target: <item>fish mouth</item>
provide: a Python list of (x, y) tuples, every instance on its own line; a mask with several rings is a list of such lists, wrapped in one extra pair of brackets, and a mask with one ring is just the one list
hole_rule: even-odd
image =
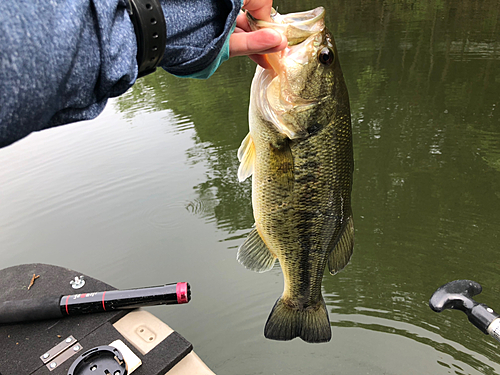
[(296, 46), (302, 43), (312, 36), (322, 32), (325, 27), (324, 21), (325, 11), (325, 7), (318, 7), (313, 10), (282, 15), (273, 9), (271, 16), (272, 22), (255, 19), (249, 12), (246, 12), (247, 19), (252, 30), (258, 30), (264, 28), (271, 28), (283, 34), (288, 39), (288, 48), (282, 52), (273, 53), (264, 55), (267, 61), (277, 75), (282, 71), (280, 60), (285, 53), (289, 53), (291, 47)]
[[(291, 121), (293, 115), (312, 110), (315, 106), (324, 100), (326, 96), (312, 99), (307, 99), (295, 94), (287, 78), (290, 61), (295, 65), (295, 69), (299, 69), (308, 63), (318, 41), (318, 36), (325, 28), (324, 22), (325, 10), (322, 6), (310, 11), (281, 15), (276, 12), (270, 16), (273, 22), (255, 20), (247, 11), (247, 16), (252, 29), (273, 28), (288, 37), (288, 45), (285, 50), (275, 53), (264, 55), (273, 69), (264, 69), (258, 66), (254, 80), (259, 87), (255, 87), (252, 91), (257, 94), (256, 103), (260, 108), (264, 118), (275, 126), (278, 131), (291, 139), (301, 138), (306, 135), (305, 129)], [(289, 64), (284, 65), (283, 60), (287, 60)]]
[(271, 16), (272, 22), (260, 20), (256, 19), (247, 12), (246, 13), (251, 29), (256, 30), (263, 28), (272, 28), (286, 36), (288, 40), (289, 46), (299, 44), (311, 35), (322, 31), (324, 27), (324, 22), (323, 22), (325, 14), (325, 8), (321, 7), (318, 7), (313, 10), (282, 15), (273, 9)]

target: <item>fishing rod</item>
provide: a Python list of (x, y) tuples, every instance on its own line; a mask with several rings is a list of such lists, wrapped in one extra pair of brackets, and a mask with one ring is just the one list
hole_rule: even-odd
[(488, 334), (500, 342), (500, 315), (486, 305), (476, 302), (472, 297), (481, 293), (482, 289), (481, 285), (475, 281), (467, 280), (457, 280), (448, 283), (438, 288), (429, 300), (429, 305), (432, 310), (439, 313), (446, 309), (454, 309), (462, 311), (468, 316), (469, 321), (484, 333)]
[(16, 323), (26, 321), (33, 321), (59, 318), (67, 316), (103, 312), (124, 309), (133, 309), (146, 306), (180, 304), (188, 303), (192, 297), (189, 282), (179, 282), (160, 286), (123, 290), (116, 290), (58, 296), (51, 296), (32, 299), (5, 301), (0, 304), (0, 324)]

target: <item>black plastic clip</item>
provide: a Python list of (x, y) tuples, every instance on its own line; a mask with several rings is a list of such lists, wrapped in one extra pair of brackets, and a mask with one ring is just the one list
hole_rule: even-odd
[(159, 0), (128, 0), (129, 4), (128, 9), (129, 14), (133, 23), (137, 41), (137, 50), (138, 78), (153, 73), (160, 62), (166, 49), (167, 27), (163, 11)]
[(107, 374), (120, 375), (127, 375), (128, 371), (127, 366), (121, 353), (118, 349), (110, 346), (98, 346), (87, 351), (78, 357), (71, 366), (68, 372), (68, 375), (103, 375)]

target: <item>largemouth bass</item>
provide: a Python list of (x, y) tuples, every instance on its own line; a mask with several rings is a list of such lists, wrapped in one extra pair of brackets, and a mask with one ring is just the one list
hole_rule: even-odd
[(278, 340), (290, 340), (298, 336), (306, 342), (325, 342), (331, 339), (330, 322), (321, 290), (322, 277), (327, 264), (331, 275), (346, 267), (352, 255), (354, 230), (351, 207), (353, 156), (349, 100), (333, 37), (324, 24), (325, 9), (321, 7), (310, 11), (284, 15), (272, 14), (272, 22), (258, 21), (247, 15), (253, 29), (268, 27), (276, 29), (287, 36), (289, 44), (285, 51), (266, 56), (274, 69), (264, 69), (258, 66), (252, 83), (249, 113), (249, 132), (238, 151), (240, 163), (238, 177), (241, 182), (252, 174), (252, 200), (255, 228), (238, 250), (238, 260), (246, 267), (258, 272), (269, 271), (278, 258), (284, 277), (284, 292), (273, 307), (265, 327), (265, 337)]

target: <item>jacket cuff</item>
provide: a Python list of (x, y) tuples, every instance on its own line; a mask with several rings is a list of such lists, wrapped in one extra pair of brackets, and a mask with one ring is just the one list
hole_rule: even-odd
[(187, 2), (182, 0), (161, 0), (162, 7), (167, 23), (167, 43), (165, 53), (159, 65), (170, 73), (180, 77), (207, 78), (214, 73), (220, 64), (229, 58), (229, 37), (235, 28), (236, 19), (241, 8), (241, 0), (228, 0), (218, 1), (196, 0)]
[(175, 75), (178, 77), (183, 78), (206, 79), (212, 76), (221, 64), (229, 59), (230, 55), (230, 51), (229, 46), (230, 36), (235, 28), (236, 24), (234, 24), (220, 52), (214, 61), (206, 68), (202, 71), (187, 75)]

